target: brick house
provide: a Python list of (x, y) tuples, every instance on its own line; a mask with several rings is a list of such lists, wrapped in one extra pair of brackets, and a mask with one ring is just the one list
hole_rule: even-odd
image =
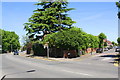
[(112, 42), (106, 39), (102, 40), (107, 43), (107, 47), (112, 46), (113, 46)]

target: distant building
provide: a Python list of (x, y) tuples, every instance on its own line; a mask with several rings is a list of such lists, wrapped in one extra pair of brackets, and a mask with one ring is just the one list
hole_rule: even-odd
[(107, 46), (113, 46), (112, 42), (106, 39), (102, 40), (107, 43)]

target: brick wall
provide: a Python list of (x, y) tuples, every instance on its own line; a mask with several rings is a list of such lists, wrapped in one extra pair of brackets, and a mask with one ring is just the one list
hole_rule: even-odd
[(90, 53), (91, 51), (94, 52), (96, 51), (96, 49), (88, 48), (86, 51), (86, 53)]

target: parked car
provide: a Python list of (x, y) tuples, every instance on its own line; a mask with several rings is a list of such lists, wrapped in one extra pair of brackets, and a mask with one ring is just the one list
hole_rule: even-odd
[(117, 48), (116, 46), (115, 52), (120, 52), (120, 46), (118, 46)]
[(19, 55), (19, 53), (16, 49), (14, 52), (14, 55)]
[(7, 53), (7, 51), (6, 50), (2, 50), (2, 53)]
[(110, 46), (108, 48), (109, 50), (113, 48), (114, 47)]
[(96, 53), (102, 53), (103, 51), (103, 49), (102, 48), (98, 48), (96, 51)]
[(108, 48), (104, 48), (104, 51), (108, 51)]

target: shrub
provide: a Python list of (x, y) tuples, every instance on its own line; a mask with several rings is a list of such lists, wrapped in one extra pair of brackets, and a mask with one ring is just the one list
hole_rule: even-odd
[(35, 55), (42, 56), (46, 56), (46, 50), (45, 52), (46, 48), (45, 50), (44, 47), (42, 44), (38, 43), (34, 43), (32, 47), (34, 54)]

